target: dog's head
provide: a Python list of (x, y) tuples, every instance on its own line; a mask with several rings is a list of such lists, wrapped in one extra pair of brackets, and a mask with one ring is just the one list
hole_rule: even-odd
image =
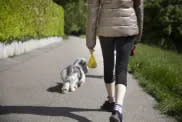
[(78, 66), (82, 67), (83, 70), (85, 74), (88, 72), (87, 62), (84, 58), (80, 58), (74, 61), (76, 62), (72, 63), (75, 65), (80, 65)]

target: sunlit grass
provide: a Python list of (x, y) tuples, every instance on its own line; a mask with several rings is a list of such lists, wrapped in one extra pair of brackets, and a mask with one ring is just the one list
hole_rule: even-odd
[(133, 73), (139, 80), (140, 85), (143, 86), (146, 91), (156, 98), (156, 99), (159, 103), (157, 106), (162, 112), (176, 117), (179, 121), (182, 121), (182, 55), (176, 54), (177, 53), (171, 51), (163, 50), (159, 48), (147, 46), (147, 45), (146, 45), (141, 44), (137, 45), (137, 51), (136, 56), (130, 58), (129, 68), (129, 72)]

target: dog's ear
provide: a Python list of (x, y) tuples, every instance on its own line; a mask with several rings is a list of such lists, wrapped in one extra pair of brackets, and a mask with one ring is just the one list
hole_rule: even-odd
[(85, 73), (89, 72), (88, 71), (87, 62), (86, 61), (82, 61), (81, 65), (84, 72)]

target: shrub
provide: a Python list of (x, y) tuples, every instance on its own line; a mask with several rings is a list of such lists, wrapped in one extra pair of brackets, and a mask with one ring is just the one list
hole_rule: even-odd
[(51, 0), (0, 0), (1, 7), (0, 8), (0, 41), (6, 42), (10, 42), (13, 40), (25, 40), (31, 38), (38, 38), (50, 36), (59, 36), (64, 35), (64, 19), (63, 8), (57, 5)]
[(150, 44), (154, 44), (161, 47), (171, 49), (178, 49), (176, 50), (180, 53), (182, 53), (182, 44), (181, 40), (182, 36), (182, 1), (180, 0), (152, 0), (148, 1), (145, 1), (145, 5), (144, 30), (144, 37), (143, 41), (146, 43)]
[(54, 0), (54, 2), (56, 2), (58, 4), (63, 6), (65, 11), (65, 33), (67, 34), (71, 34), (78, 35), (85, 34), (86, 32), (87, 13), (87, 0)]

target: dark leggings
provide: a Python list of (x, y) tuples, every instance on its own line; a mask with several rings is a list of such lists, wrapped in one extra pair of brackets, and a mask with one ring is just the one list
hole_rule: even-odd
[[(131, 51), (131, 49), (133, 45), (133, 36), (125, 37), (104, 37), (100, 36), (100, 42), (103, 56), (104, 66), (104, 79), (105, 83), (112, 83), (114, 82), (113, 78), (113, 74), (114, 66), (115, 66), (115, 75), (116, 84), (122, 84), (126, 86), (127, 86), (127, 78), (128, 62)], [(114, 60), (114, 50), (116, 50), (116, 65), (115, 65)]]

